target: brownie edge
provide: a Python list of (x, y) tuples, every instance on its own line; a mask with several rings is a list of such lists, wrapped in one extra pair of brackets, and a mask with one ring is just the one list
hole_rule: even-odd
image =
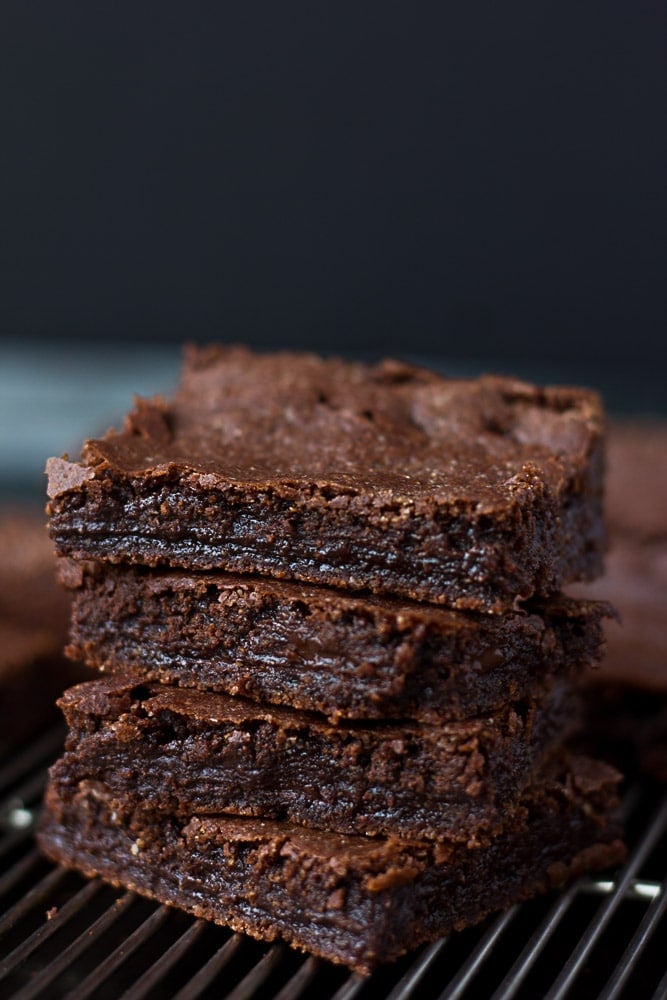
[(264, 940), (281, 938), (294, 946), (367, 975), (377, 964), (392, 961), (418, 945), (480, 921), (487, 914), (563, 884), (578, 875), (612, 866), (623, 859), (625, 849), (605, 815), (616, 772), (576, 758), (568, 775), (545, 781), (525, 798), (525, 821), (509, 826), (490, 846), (474, 849), (425, 841), (339, 836), (276, 823), (230, 817), (191, 817), (187, 824), (143, 809), (124, 808), (116, 799), (112, 808), (103, 783), (83, 783), (73, 795), (51, 782), (38, 835), (39, 846), (51, 860), (157, 900)]
[(502, 612), (534, 594), (551, 594), (570, 580), (592, 578), (601, 568), (603, 537), (601, 517), (603, 413), (599, 397), (585, 390), (535, 387), (509, 378), (452, 379), (392, 360), (373, 366), (297, 354), (256, 355), (239, 347), (188, 351), (180, 387), (172, 401), (139, 402), (122, 431), (85, 444), (81, 463), (49, 459), (50, 530), (60, 555), (193, 569), (253, 573), (405, 597), (474, 610)]

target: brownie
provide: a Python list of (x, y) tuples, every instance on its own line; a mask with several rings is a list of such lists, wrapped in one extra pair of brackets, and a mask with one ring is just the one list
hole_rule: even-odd
[(606, 623), (606, 652), (600, 669), (590, 673), (586, 702), (587, 746), (598, 748), (629, 770), (637, 766), (666, 783), (667, 779), (667, 424), (654, 421), (631, 421), (612, 423), (609, 436), (608, 515), (610, 530), (610, 548), (605, 576), (593, 585), (576, 587), (577, 595), (609, 599), (619, 610), (619, 620)]
[(667, 785), (667, 694), (646, 690), (631, 684), (608, 682), (592, 685), (585, 693), (584, 738), (576, 741), (577, 745), (586, 751), (591, 751), (622, 768), (626, 774), (635, 775), (639, 772)]
[(611, 602), (619, 611), (618, 619), (605, 622), (606, 648), (601, 668), (590, 673), (590, 683), (620, 683), (667, 696), (667, 540), (642, 543), (628, 536), (613, 536), (605, 574), (596, 584), (585, 587), (587, 596), (599, 596)]
[(137, 685), (133, 679), (120, 676), (88, 682), (66, 692), (60, 702), (69, 728), (65, 755), (53, 768), (59, 784), (74, 786), (81, 782), (101, 780), (114, 794), (122, 795), (126, 784), (161, 811), (181, 815), (231, 813), (279, 819), (348, 834), (383, 834), (469, 841), (490, 835), (530, 781), (543, 754), (561, 734), (573, 714), (570, 688), (556, 684), (547, 702), (509, 706), (493, 716), (446, 724), (385, 723), (334, 725), (321, 716), (283, 707), (262, 706), (244, 699), (159, 685)]
[(51, 650), (61, 648), (65, 641), (70, 601), (56, 581), (56, 562), (43, 515), (33, 511), (16, 508), (0, 509), (0, 620), (25, 629), (27, 633), (48, 635)]
[(248, 697), (255, 700), (321, 712), (333, 719), (411, 718), (434, 722), (485, 715), (510, 702), (539, 696), (547, 677), (581, 677), (601, 656), (602, 618), (609, 613), (606, 604), (553, 598), (529, 610), (492, 616), (260, 577), (205, 573), (198, 574), (79, 563), (62, 558), (61, 577), (74, 591), (69, 654), (104, 672), (132, 672), (143, 679)]
[(667, 541), (644, 541), (627, 534), (612, 535), (612, 548), (609, 554), (606, 575), (594, 586), (587, 587), (586, 592), (610, 599), (619, 610), (619, 620), (606, 623), (606, 653), (599, 669), (591, 672), (585, 690), (585, 747), (596, 753), (601, 753), (628, 772), (640, 770), (667, 784)]
[(56, 862), (203, 917), (264, 940), (283, 939), (294, 946), (367, 974), (376, 964), (392, 960), (420, 944), (482, 920), (483, 916), (559, 885), (583, 873), (605, 868), (620, 862), (625, 854), (614, 824), (608, 822), (607, 811), (614, 796), (616, 772), (581, 758), (571, 762), (569, 772), (547, 776), (525, 794), (521, 808), (489, 845), (470, 848), (460, 843), (344, 836), (273, 821), (225, 816), (191, 816), (184, 820), (157, 812), (133, 794), (123, 803), (100, 782), (85, 782), (73, 787), (52, 778), (38, 838), (42, 850)]
[(612, 421), (609, 431), (605, 511), (612, 535), (616, 538), (628, 534), (641, 541), (667, 540), (667, 422), (645, 418)]
[(121, 431), (85, 443), (81, 460), (49, 459), (50, 530), (59, 553), (77, 558), (260, 574), (387, 594), (468, 609), (501, 612), (531, 595), (553, 593), (569, 580), (593, 578), (600, 570), (603, 544), (601, 517), (603, 416), (599, 398), (590, 391), (560, 387), (540, 388), (509, 378), (454, 379), (392, 360), (373, 366), (293, 353), (257, 355), (243, 348), (188, 349), (180, 386), (172, 401), (140, 401)]
[(667, 494), (667, 423), (634, 420), (611, 424), (609, 439), (608, 497), (607, 514), (610, 530), (610, 554), (605, 576), (595, 585), (595, 590), (612, 600), (620, 613), (620, 626), (609, 625), (607, 629), (607, 649), (603, 670), (591, 679), (604, 679), (667, 695)]
[(588, 594), (599, 594), (613, 602), (620, 612), (620, 624), (610, 623), (606, 626), (607, 646), (603, 669), (591, 676), (591, 680), (625, 685), (649, 692), (667, 694), (667, 423), (634, 420), (612, 423), (609, 436), (609, 464), (607, 480), (607, 515), (610, 531), (610, 549), (605, 576), (584, 592)]
[(55, 701), (65, 686), (81, 679), (83, 668), (68, 661), (62, 654), (69, 616), (69, 599), (55, 581), (55, 560), (42, 515), (28, 510), (13, 508), (0, 511), (0, 750), (32, 736), (50, 721), (58, 719)]
[(26, 626), (0, 620), (0, 757), (10, 748), (36, 735), (46, 725), (59, 722), (56, 700), (66, 685), (80, 679), (73, 664), (61, 655), (51, 633), (43, 628), (32, 633)]

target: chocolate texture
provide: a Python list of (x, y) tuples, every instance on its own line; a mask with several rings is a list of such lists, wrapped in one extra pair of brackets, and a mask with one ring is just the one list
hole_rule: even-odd
[(366, 974), (381, 962), (391, 961), (420, 944), (481, 920), (485, 915), (562, 884), (580, 874), (614, 865), (623, 859), (624, 849), (607, 817), (617, 775), (608, 768), (580, 758), (572, 761), (567, 772), (545, 778), (526, 793), (520, 810), (491, 844), (471, 849), (461, 844), (390, 838), (351, 837), (310, 830), (282, 823), (235, 817), (191, 816), (185, 821), (153, 812), (133, 796), (121, 802), (100, 782), (83, 782), (75, 788), (52, 778), (37, 840), (45, 854), (56, 862), (123, 887), (264, 940), (283, 939), (294, 946)]
[(597, 663), (601, 654), (602, 620), (609, 610), (605, 604), (554, 598), (530, 609), (491, 616), (259, 577), (206, 573), (198, 574), (87, 564), (62, 559), (61, 575), (74, 594), (68, 654), (105, 673), (130, 671), (142, 679), (244, 696), (255, 700), (323, 713), (333, 719), (411, 718), (434, 722), (484, 715), (524, 698), (536, 698), (554, 677), (581, 677), (587, 668)]
[(180, 387), (172, 401), (139, 402), (122, 431), (85, 444), (80, 462), (49, 460), (50, 529), (59, 553), (76, 557), (260, 574), (425, 600), (455, 607), (500, 612), (533, 595), (553, 593), (567, 581), (592, 578), (601, 568), (603, 537), (601, 521), (603, 419), (600, 401), (593, 392), (563, 388), (541, 389), (509, 378), (451, 379), (395, 361), (369, 366), (299, 354), (256, 355), (243, 348), (189, 349)]
[(316, 828), (351, 834), (380, 834), (474, 842), (487, 837), (499, 827), (532, 778), (546, 751), (559, 739), (573, 714), (570, 690), (556, 684), (547, 702), (506, 707), (495, 716), (445, 724), (388, 723), (333, 725), (321, 716), (282, 707), (271, 708), (238, 698), (156, 685), (138, 685), (130, 678), (114, 677), (85, 683), (67, 691), (60, 702), (68, 725), (67, 751), (52, 771), (61, 785), (100, 780), (120, 798), (126, 785), (161, 812), (178, 815), (230, 813), (284, 820)]

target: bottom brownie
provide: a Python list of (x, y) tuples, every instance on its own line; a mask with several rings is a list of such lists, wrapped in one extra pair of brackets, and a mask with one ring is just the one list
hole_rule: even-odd
[(378, 964), (393, 960), (418, 945), (479, 921), (489, 913), (559, 885), (583, 873), (602, 869), (621, 861), (625, 850), (606, 814), (614, 799), (618, 774), (606, 766), (580, 756), (531, 788), (503, 831), (488, 846), (473, 848), (453, 843), (337, 835), (282, 823), (230, 816), (193, 816), (186, 822), (154, 812), (137, 798), (120, 801), (100, 782), (84, 781), (75, 790), (51, 781), (37, 840), (45, 854), (55, 861), (168, 904), (264, 940), (284, 939), (287, 943), (365, 974)]

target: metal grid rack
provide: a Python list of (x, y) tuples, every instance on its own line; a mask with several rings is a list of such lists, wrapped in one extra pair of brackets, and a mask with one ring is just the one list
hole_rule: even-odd
[(42, 997), (66, 1000), (142, 1000), (190, 1000), (211, 998), (231, 1000), (380, 1000), (507, 1000), (511, 998), (557, 1000), (624, 1000), (666, 1000), (667, 992), (667, 792), (650, 785), (634, 784), (624, 793), (623, 810), (630, 852), (626, 866), (610, 880), (583, 879), (563, 891), (514, 908), (479, 926), (426, 947), (366, 979), (325, 962), (299, 954), (282, 945), (264, 945), (176, 911), (54, 867), (35, 850), (32, 833), (48, 764), (60, 750), (62, 732), (56, 729), (14, 755), (0, 770), (0, 996), (19, 1000)]

